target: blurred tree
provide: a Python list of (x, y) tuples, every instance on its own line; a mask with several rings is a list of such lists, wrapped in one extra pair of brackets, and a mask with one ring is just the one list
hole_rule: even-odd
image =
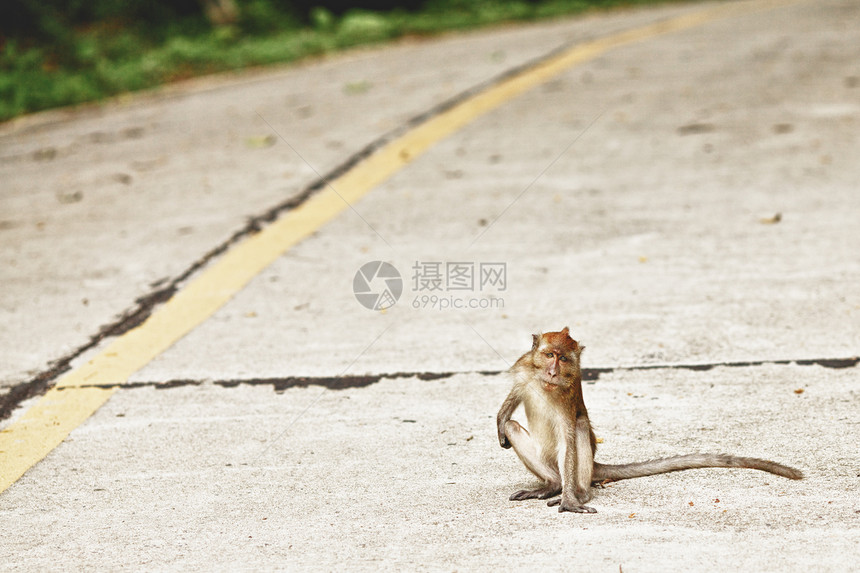
[(239, 11), (234, 0), (200, 0), (203, 6), (204, 12), (210, 23), (214, 26), (221, 26), (235, 24), (239, 18)]

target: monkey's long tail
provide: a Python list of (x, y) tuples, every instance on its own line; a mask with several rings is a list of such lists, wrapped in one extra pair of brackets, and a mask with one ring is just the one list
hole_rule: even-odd
[(724, 454), (691, 454), (650, 460), (641, 462), (614, 465), (594, 462), (593, 482), (614, 481), (660, 474), (690, 469), (707, 468), (744, 468), (760, 470), (791, 479), (798, 480), (803, 478), (803, 474), (800, 470), (774, 462), (757, 458), (741, 457)]

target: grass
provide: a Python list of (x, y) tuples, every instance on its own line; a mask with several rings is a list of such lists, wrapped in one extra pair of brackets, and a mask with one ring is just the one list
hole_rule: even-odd
[[(536, 2), (495, 0), (471, 1), (444, 0), (437, 5), (416, 13), (397, 10), (383, 13), (353, 10), (338, 18), (320, 7), (311, 11), (309, 24), (301, 25), (283, 15), (265, 12), (266, 3), (249, 3), (250, 18), (238, 26), (211, 28), (202, 21), (190, 21), (155, 30), (144, 30), (111, 22), (103, 22), (70, 32), (54, 44), (35, 44), (9, 38), (0, 49), (0, 121), (41, 110), (99, 100), (119, 94), (148, 88), (200, 75), (297, 60), (361, 45), (377, 43), (409, 35), (432, 35), (447, 31), (474, 28), (502, 22), (535, 20), (580, 13), (589, 9), (658, 3), (662, 0), (545, 0)], [(255, 6), (264, 12), (253, 14)]]

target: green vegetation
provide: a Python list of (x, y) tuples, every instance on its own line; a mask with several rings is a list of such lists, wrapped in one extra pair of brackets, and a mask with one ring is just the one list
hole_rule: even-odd
[[(286, 0), (187, 0), (178, 3), (165, 0), (4, 0), (6, 16), (0, 16), (0, 109), (0, 122), (33, 111), (95, 100), (208, 73), (290, 61), (364, 44), (374, 43), (408, 35), (426, 35), (514, 20), (532, 20), (624, 5), (657, 3), (653, 0), (427, 0), (423, 2), (356, 2), (359, 7), (343, 10), (321, 4), (304, 12)], [(205, 9), (214, 4), (236, 8), (233, 13), (214, 15)]]

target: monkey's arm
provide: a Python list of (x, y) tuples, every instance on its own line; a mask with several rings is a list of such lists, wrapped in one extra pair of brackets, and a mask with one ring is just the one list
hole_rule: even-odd
[(514, 412), (523, 399), (516, 385), (511, 391), (503, 403), (497, 415), (497, 429), (499, 442), (502, 448), (508, 449), (512, 446), (505, 434), (505, 425), (511, 418)]

